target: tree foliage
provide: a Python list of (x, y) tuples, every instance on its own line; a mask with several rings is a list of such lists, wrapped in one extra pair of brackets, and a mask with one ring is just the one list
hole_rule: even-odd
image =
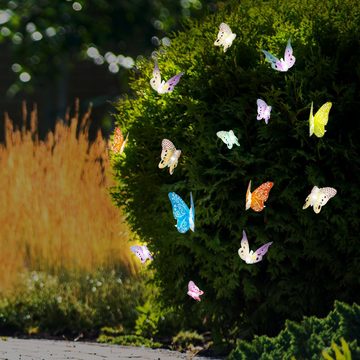
[[(155, 256), (153, 263), (165, 303), (177, 307), (190, 324), (202, 319), (204, 324), (220, 334), (248, 336), (254, 333), (275, 334), (283, 325), (285, 319), (300, 319), (304, 315), (324, 316), (330, 309), (335, 299), (351, 302), (359, 291), (359, 190), (358, 123), (356, 116), (359, 105), (360, 50), (358, 32), (360, 4), (351, 0), (303, 1), (290, 0), (286, 2), (245, 0), (231, 2), (218, 13), (201, 22), (193, 22), (186, 31), (178, 33), (172, 41), (172, 46), (158, 55), (159, 67), (165, 79), (181, 71), (186, 72), (172, 94), (159, 96), (149, 86), (154, 62), (144, 60), (137, 64), (139, 70), (130, 85), (135, 96), (122, 99), (118, 105), (118, 123), (130, 137), (125, 156), (115, 160), (114, 167), (118, 185), (113, 191), (113, 197), (119, 206), (125, 207), (132, 230), (148, 243)], [(166, 194), (173, 190), (189, 202), (189, 191), (193, 192), (196, 211), (196, 233), (179, 234), (176, 230), (170, 204)], [(245, 192), (250, 179), (255, 187), (266, 181), (275, 182), (264, 212), (245, 211)], [(324, 138), (309, 137), (309, 113), (312, 100), (316, 111), (326, 100), (334, 102)], [(311, 209), (301, 210), (304, 200), (314, 185), (335, 187), (339, 192), (317, 216)], [(262, 262), (251, 266), (241, 261), (237, 254), (244, 228), (247, 232), (251, 247), (255, 248), (269, 241), (274, 243)], [(157, 168), (163, 138), (169, 138), (183, 152), (174, 176)], [(280, 57), (290, 37), (296, 59), (295, 66), (286, 73), (275, 72), (264, 59), (261, 49), (266, 49)], [(237, 35), (232, 47), (225, 53), (213, 45), (219, 25), (224, 20)], [(268, 126), (256, 120), (256, 100), (259, 96), (274, 108)], [(230, 150), (215, 136), (218, 130), (231, 130), (238, 136), (241, 146)], [(205, 292), (202, 303), (195, 303), (186, 294), (187, 283), (191, 278)]]

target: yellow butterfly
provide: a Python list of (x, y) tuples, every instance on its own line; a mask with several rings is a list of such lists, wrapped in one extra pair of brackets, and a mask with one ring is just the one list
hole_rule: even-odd
[(332, 102), (327, 102), (321, 106), (319, 110), (316, 113), (314, 117), (313, 112), (313, 103), (312, 101), (309, 119), (309, 127), (310, 125), (309, 132), (311, 137), (314, 133), (317, 137), (323, 137), (326, 131), (324, 126), (328, 123), (329, 113), (332, 106)]

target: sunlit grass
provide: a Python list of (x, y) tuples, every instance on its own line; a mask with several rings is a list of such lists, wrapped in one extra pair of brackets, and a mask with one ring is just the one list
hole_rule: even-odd
[(21, 129), (14, 129), (13, 121), (5, 113), (5, 144), (0, 144), (0, 165), (1, 169), (0, 186), (0, 291), (7, 289), (16, 282), (17, 275), (25, 271), (36, 270), (56, 272), (64, 270), (71, 271), (90, 272), (97, 268), (123, 268), (133, 273), (136, 263), (129, 250), (128, 241), (129, 233), (121, 213), (111, 202), (108, 192), (110, 178), (109, 173), (110, 169), (106, 141), (99, 132), (94, 142), (89, 144), (89, 126), (90, 110), (80, 117), (77, 103), (74, 115), (67, 115), (65, 120), (57, 122), (54, 132), (50, 132), (44, 141), (39, 140), (37, 130), (37, 113), (36, 106), (28, 115), (24, 104), (23, 113), (23, 125)]

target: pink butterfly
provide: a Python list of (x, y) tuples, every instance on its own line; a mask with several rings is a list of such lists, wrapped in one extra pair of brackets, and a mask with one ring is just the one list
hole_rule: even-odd
[(166, 82), (163, 80), (161, 80), (161, 76), (157, 61), (155, 61), (155, 63), (153, 73), (153, 77), (150, 81), (151, 87), (159, 94), (169, 93), (173, 91), (174, 87), (177, 85), (180, 80), (181, 76), (185, 73), (182, 72), (178, 74), (171, 78)]
[(193, 281), (189, 281), (188, 286), (188, 290), (187, 294), (195, 300), (197, 301), (201, 301), (200, 296), (201, 295), (205, 293), (197, 287)]
[(137, 246), (131, 246), (130, 248), (133, 253), (139, 258), (142, 263), (145, 263), (147, 259), (152, 260), (154, 260), (153, 259), (150, 252), (147, 247), (148, 246), (143, 245), (141, 246), (135, 245)]
[(293, 55), (293, 50), (291, 46), (291, 42), (289, 38), (284, 55), (284, 60), (282, 57), (280, 60), (270, 53), (264, 50), (262, 50), (266, 57), (266, 61), (270, 62), (272, 68), (278, 71), (285, 72), (292, 67), (295, 63), (296, 59)]
[(239, 257), (243, 260), (248, 264), (253, 264), (258, 262), (262, 260), (263, 257), (267, 252), (269, 248), (272, 244), (272, 242), (267, 243), (262, 246), (258, 248), (254, 253), (253, 250), (249, 251), (249, 245), (247, 237), (245, 231), (243, 231), (243, 237), (241, 241), (241, 246), (238, 251)]
[(257, 103), (258, 109), (257, 108), (258, 113), (257, 116), (257, 120), (261, 120), (264, 119), (267, 125), (270, 118), (270, 115), (272, 107), (268, 105), (267, 104), (266, 102), (261, 99), (257, 99)]

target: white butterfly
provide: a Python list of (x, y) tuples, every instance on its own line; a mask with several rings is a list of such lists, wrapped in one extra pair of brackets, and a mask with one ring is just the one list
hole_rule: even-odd
[(170, 176), (171, 175), (172, 175), (178, 163), (178, 160), (181, 154), (181, 150), (177, 150), (174, 145), (171, 141), (167, 139), (163, 139), (162, 141), (162, 145), (161, 160), (158, 166), (159, 168), (163, 168), (167, 166), (169, 167)]
[(241, 241), (241, 246), (238, 251), (239, 257), (243, 260), (248, 264), (253, 264), (258, 262), (262, 260), (262, 258), (267, 252), (269, 248), (272, 244), (272, 242), (267, 243), (259, 248), (254, 252), (253, 251), (249, 251), (249, 245), (247, 237), (245, 231), (243, 231), (243, 237)]
[(264, 120), (267, 125), (270, 118), (270, 115), (272, 107), (268, 105), (267, 104), (266, 102), (261, 99), (257, 99), (257, 103), (258, 109), (257, 108), (258, 113), (257, 116), (257, 120), (265, 119)]
[(226, 52), (228, 48), (232, 45), (233, 40), (236, 38), (236, 34), (232, 33), (231, 29), (227, 24), (223, 23), (221, 23), (219, 28), (220, 28), (219, 32), (218, 33), (216, 41), (214, 43), (215, 46), (223, 46), (224, 48), (224, 52)]
[(336, 195), (337, 191), (335, 188), (329, 187), (319, 188), (316, 186), (314, 186), (309, 195), (306, 199), (303, 208), (304, 209), (308, 208), (309, 206), (313, 206), (313, 210), (317, 215), (321, 210), (322, 206), (324, 206), (330, 199)]
[(163, 80), (161, 80), (161, 76), (160, 71), (158, 67), (157, 61), (155, 61), (155, 63), (153, 73), (153, 77), (150, 81), (151, 87), (159, 94), (169, 93), (173, 91), (173, 90), (176, 84), (177, 85), (180, 80), (181, 76), (185, 73), (182, 72), (176, 75), (171, 78), (166, 82)]
[(153, 260), (152, 256), (150, 252), (147, 247), (147, 246), (144, 245), (142, 246), (135, 245), (130, 247), (131, 251), (140, 259), (142, 263), (145, 263), (147, 259), (152, 260)]
[(270, 62), (272, 68), (278, 71), (285, 72), (292, 67), (295, 63), (296, 59), (293, 55), (293, 50), (292, 48), (290, 39), (289, 39), (286, 47), (284, 55), (284, 60), (282, 57), (280, 60), (276, 57), (267, 51), (263, 50), (261, 51), (265, 54), (266, 58), (266, 61)]
[(240, 146), (238, 139), (235, 135), (232, 129), (229, 131), (218, 131), (216, 134), (227, 146), (231, 150), (234, 144)]

